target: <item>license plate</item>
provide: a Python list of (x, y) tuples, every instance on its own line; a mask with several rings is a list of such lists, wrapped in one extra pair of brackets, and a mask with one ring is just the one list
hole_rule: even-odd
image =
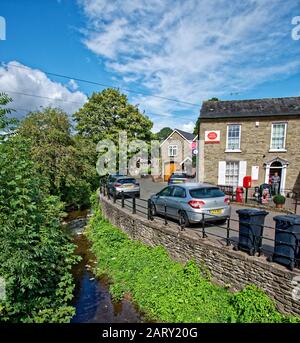
[(174, 180), (174, 183), (182, 183), (184, 181), (182, 180)]
[(122, 186), (120, 187), (122, 188), (133, 188), (134, 186), (134, 184), (126, 184)]
[(217, 215), (222, 214), (222, 209), (218, 209), (214, 210), (210, 210), (210, 214)]

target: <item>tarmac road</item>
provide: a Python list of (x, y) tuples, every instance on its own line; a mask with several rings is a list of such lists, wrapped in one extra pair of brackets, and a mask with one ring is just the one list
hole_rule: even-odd
[[(143, 216), (147, 216), (147, 203), (148, 202), (144, 201), (149, 199), (151, 195), (155, 194), (168, 185), (166, 182), (159, 182), (155, 183), (150, 179), (140, 179), (141, 194), (140, 199), (136, 199), (137, 209), (137, 214)], [(265, 223), (263, 244), (264, 253), (268, 256), (271, 252), (272, 254), (274, 242), (273, 242), (268, 239), (274, 239), (275, 233), (275, 222), (272, 218), (280, 213), (270, 211), (266, 218)], [(206, 224), (205, 231), (208, 237), (214, 237), (219, 240), (226, 242), (226, 234), (227, 236), (226, 224), (221, 226), (213, 224)], [(244, 207), (240, 205), (232, 205), (232, 208), (230, 224), (230, 239), (237, 242), (238, 238), (238, 229), (239, 227), (237, 210)], [(202, 228), (201, 224), (192, 226), (188, 229), (199, 231), (199, 233), (202, 233)], [(174, 225), (178, 228), (178, 222), (168, 219), (168, 225)], [(125, 201), (125, 207), (129, 208), (132, 207), (131, 200), (129, 199)], [(160, 217), (156, 217), (155, 220), (161, 222), (164, 226), (164, 218)], [(120, 199), (117, 201), (120, 202)]]

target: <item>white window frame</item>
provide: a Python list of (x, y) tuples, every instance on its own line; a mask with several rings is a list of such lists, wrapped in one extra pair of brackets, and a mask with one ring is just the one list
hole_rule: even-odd
[[(287, 122), (273, 122), (271, 125), (271, 132), (270, 143), (270, 147), (269, 152), (285, 152), (287, 151), (286, 146), (287, 127)], [(272, 147), (273, 129), (274, 125), (278, 125), (279, 124), (285, 125), (284, 136), (284, 144), (283, 148), (281, 148), (277, 149)]]
[[(168, 146), (168, 156), (171, 157), (176, 157), (178, 153), (178, 145), (172, 145), (174, 144)], [(173, 153), (175, 149), (176, 153), (171, 154), (171, 151), (173, 151)]]
[[(239, 186), (240, 180), (240, 161), (226, 161), (225, 168), (225, 185), (230, 186), (236, 187)], [(233, 176), (237, 178), (236, 183), (234, 185), (226, 182), (228, 176), (229, 178), (230, 176), (230, 174), (227, 174), (227, 164), (236, 164), (237, 166), (237, 175), (231, 175), (233, 178)]]
[[(226, 148), (225, 152), (241, 152), (241, 124), (237, 124), (233, 123), (232, 124), (228, 124), (227, 127), (226, 144)], [(229, 143), (229, 127), (232, 126), (238, 126), (239, 128), (239, 147), (236, 149), (230, 149), (228, 145)]]

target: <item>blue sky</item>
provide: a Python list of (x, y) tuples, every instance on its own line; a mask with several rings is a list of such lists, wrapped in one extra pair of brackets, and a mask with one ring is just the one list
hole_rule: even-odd
[[(133, 90), (144, 94), (125, 92), (132, 103), (137, 104), (153, 120), (155, 131), (167, 125), (191, 131), (201, 108), (149, 96), (156, 95), (201, 105), (202, 101), (214, 96), (224, 100), (272, 97), (300, 96), (300, 42), (292, 39), (292, 18), (300, 15), (300, 0), (184, 0), (45, 0), (0, 0), (0, 15), (6, 19), (6, 41), (0, 41), (0, 91), (10, 92), (19, 116), (25, 115), (26, 111), (49, 105), (60, 106), (71, 114), (84, 103), (91, 92), (102, 90), (102, 87), (46, 75), (43, 71), (67, 75)], [(37, 95), (38, 97), (25, 96), (19, 93)]]

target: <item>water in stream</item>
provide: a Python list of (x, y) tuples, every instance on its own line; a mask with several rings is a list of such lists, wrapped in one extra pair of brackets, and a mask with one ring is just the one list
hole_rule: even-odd
[(95, 258), (90, 251), (89, 241), (77, 230), (73, 237), (74, 242), (77, 246), (77, 250), (76, 253), (82, 257), (82, 261), (77, 264), (73, 269), (73, 273), (76, 284), (73, 304), (76, 309), (76, 313), (71, 322), (74, 323), (137, 323), (143, 321), (143, 317), (131, 302), (125, 299), (120, 302), (113, 302), (109, 290), (109, 284), (106, 277), (96, 278), (92, 271), (92, 270), (95, 265)]

